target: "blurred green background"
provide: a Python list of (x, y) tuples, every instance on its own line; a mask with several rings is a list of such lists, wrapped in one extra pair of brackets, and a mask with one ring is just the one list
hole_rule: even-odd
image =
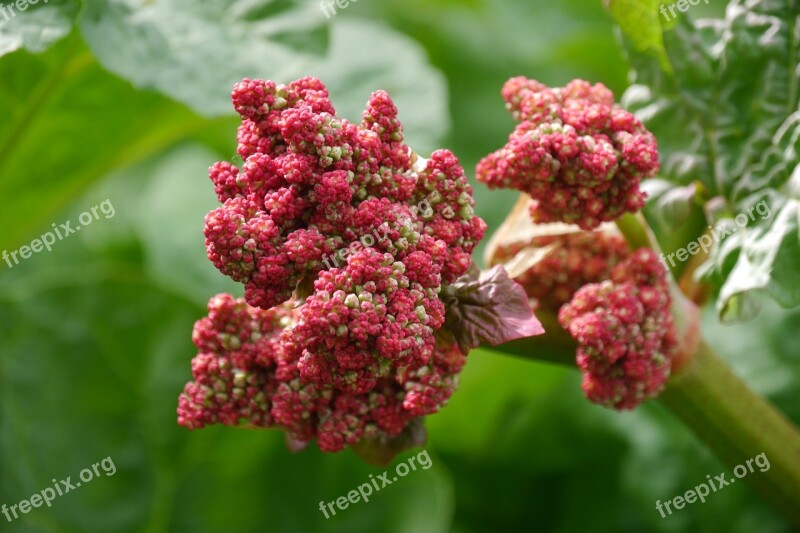
[[(656, 499), (667, 500), (726, 469), (660, 405), (651, 402), (633, 413), (617, 414), (589, 404), (581, 395), (578, 372), (480, 351), (472, 352), (451, 405), (427, 421), (432, 469), (412, 472), (405, 479), (327, 520), (317, 506), (347, 493), (383, 470), (366, 465), (353, 453), (287, 452), (280, 431), (250, 431), (219, 427), (192, 432), (176, 425), (176, 398), (190, 377), (191, 328), (213, 293), (243, 291), (220, 275), (205, 257), (202, 216), (217, 204), (206, 167), (235, 153), (236, 121), (228, 99), (232, 83), (246, 76), (286, 82), (305, 73), (321, 76), (342, 116), (355, 120), (372, 89), (386, 88), (397, 101), (410, 144), (423, 155), (440, 146), (454, 150), (471, 176), (479, 158), (503, 144), (513, 125), (498, 94), (505, 79), (520, 74), (557, 86), (577, 77), (605, 83), (619, 95), (626, 87), (627, 65), (615, 41), (614, 26), (598, 0), (535, 2), (518, 0), (359, 0), (328, 20), (317, 3), (286, 0), (193, 1), (53, 0), (0, 23), (0, 250), (13, 250), (108, 198), (116, 211), (13, 267), (0, 266), (0, 504), (14, 504), (104, 458), (113, 457), (117, 474), (98, 478), (11, 523), (0, 515), (0, 530), (93, 532), (228, 531), (472, 532), (493, 531), (789, 531), (789, 526), (741, 483), (663, 519), (654, 508)], [(756, 322), (724, 328), (707, 312), (707, 337), (757, 391), (767, 395), (796, 422), (800, 422), (800, 356), (792, 343), (800, 324), (800, 315), (768, 307)], [(479, 214), (496, 228), (514, 201), (514, 195), (476, 187)], [(692, 8), (692, 16), (723, 11), (722, 1)]]

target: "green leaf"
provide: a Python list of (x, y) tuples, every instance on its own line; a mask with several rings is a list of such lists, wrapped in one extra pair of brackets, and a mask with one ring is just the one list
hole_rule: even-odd
[[(800, 301), (800, 280), (797, 275), (797, 267), (800, 256), (800, 201), (784, 198), (774, 193), (753, 205), (760, 206), (766, 215), (751, 228), (740, 229), (721, 243), (718, 253), (704, 267), (703, 275), (710, 279), (725, 276), (719, 295), (720, 305), (718, 309), (723, 319), (732, 321), (750, 319), (760, 310), (761, 304), (759, 297), (761, 293), (767, 294), (785, 307), (795, 307)], [(735, 230), (737, 226), (726, 219), (728, 226)], [(758, 218), (759, 212), (753, 209), (752, 213)]]
[(245, 77), (270, 79), (282, 84), (307, 75), (316, 75), (327, 85), (339, 114), (357, 122), (370, 93), (378, 89), (388, 90), (397, 105), (411, 144), (421, 154), (439, 147), (434, 144), (449, 126), (446, 111), (446, 94), (442, 77), (429, 66), (424, 51), (412, 41), (384, 25), (360, 20), (336, 20), (329, 26), (317, 3), (286, 0), (217, 0), (199, 3), (192, 0), (178, 0), (135, 5), (125, 0), (96, 0), (88, 4), (81, 16), (82, 33), (100, 62), (108, 69), (142, 88), (152, 88), (187, 105), (203, 116), (233, 115), (229, 94), (234, 84)]
[[(132, 214), (132, 224), (140, 237), (144, 251), (146, 268), (151, 277), (202, 307), (213, 294), (224, 293), (243, 295), (243, 287), (220, 273), (207, 258), (203, 232), (203, 222), (205, 215), (220, 205), (208, 176), (208, 167), (218, 158), (217, 154), (198, 146), (191, 145), (178, 148), (153, 164), (127, 172), (114, 181), (123, 186), (142, 174), (148, 175), (147, 184), (131, 200), (136, 200), (141, 209)], [(114, 196), (123, 194), (119, 187), (114, 187), (108, 194)]]
[(125, 0), (96, 0), (88, 3), (81, 16), (81, 31), (97, 58), (106, 68), (131, 81), (138, 87), (155, 89), (188, 105), (205, 117), (233, 113), (228, 97), (234, 84), (244, 78), (266, 76), (277, 81), (287, 82), (306, 73), (316, 57), (299, 47), (284, 44), (279, 37), (290, 30), (309, 39), (327, 39), (324, 19), (314, 5), (308, 3), (238, 0), (234, 2), (215, 0), (200, 3), (189, 0), (176, 0), (165, 2), (132, 3)]
[[(719, 226), (716, 231), (735, 225), (737, 230), (727, 237), (720, 236), (708, 262), (700, 272), (720, 289), (717, 308), (723, 320), (749, 319), (757, 309), (752, 291), (764, 291), (786, 307), (800, 305), (795, 266), (800, 262), (796, 211), (797, 187), (791, 184), (800, 162), (800, 112), (798, 108), (799, 4), (791, 0), (765, 0), (750, 2), (735, 0), (729, 5), (724, 19), (691, 21), (682, 16), (675, 27), (662, 35), (672, 71), (663, 71), (654, 57), (639, 52), (629, 38), (623, 40), (634, 69), (634, 84), (623, 97), (623, 103), (635, 112), (657, 136), (662, 160), (662, 177), (677, 185), (701, 182), (707, 198), (723, 203), (722, 216), (709, 217), (706, 223)], [(663, 239), (680, 226), (682, 216), (674, 218)], [(755, 217), (751, 210), (763, 200), (768, 203)], [(768, 210), (771, 216), (760, 216)]]
[(34, 53), (43, 51), (56, 42), (69, 34), (80, 7), (80, 2), (76, 0), (27, 0), (23, 2), (10, 2), (0, 4), (0, 57), (22, 48)]
[(668, 72), (671, 68), (664, 46), (662, 31), (662, 21), (659, 14), (659, 7), (663, 2), (659, 0), (607, 0), (607, 6), (611, 15), (617, 24), (630, 40), (638, 51), (653, 53), (658, 59), (663, 69)]
[(129, 84), (105, 71), (97, 64), (77, 37), (73, 35), (52, 47), (44, 54), (34, 56), (23, 50), (0, 58), (0, 90), (7, 97), (0, 99), (0, 191), (1, 198), (13, 198), (0, 212), (0, 249), (12, 250), (64, 220), (60, 214), (72, 200), (112, 170), (144, 159), (206, 125), (197, 116), (171, 101), (154, 93), (135, 91)]

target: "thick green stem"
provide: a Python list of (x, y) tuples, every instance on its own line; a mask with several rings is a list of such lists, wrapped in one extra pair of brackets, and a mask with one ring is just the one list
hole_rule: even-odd
[(679, 418), (732, 469), (763, 453), (769, 462), (769, 469), (763, 472), (757, 467), (743, 479), (796, 525), (800, 527), (800, 432), (774, 406), (751, 390), (702, 340), (689, 364), (670, 380), (668, 387), (658, 399)]

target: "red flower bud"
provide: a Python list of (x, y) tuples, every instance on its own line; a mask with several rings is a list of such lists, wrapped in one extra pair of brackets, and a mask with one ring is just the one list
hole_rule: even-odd
[(677, 346), (665, 271), (654, 252), (647, 249), (640, 249), (613, 269), (610, 280), (586, 285), (576, 292), (569, 304), (563, 306), (559, 313), (559, 322), (578, 343), (577, 362), (583, 373), (583, 390), (590, 401), (617, 409), (633, 409), (642, 402), (655, 397), (662, 391), (670, 374), (672, 360)]
[(501, 92), (512, 114), (520, 123), (511, 135), (506, 146), (484, 158), (477, 167), (478, 179), (492, 188), (515, 188), (532, 196), (531, 215), (535, 222), (563, 222), (576, 224), (585, 229), (595, 229), (601, 222), (614, 220), (626, 212), (635, 212), (643, 206), (645, 195), (639, 188), (640, 180), (657, 174), (659, 166), (655, 137), (630, 113), (615, 105), (610, 91), (601, 84), (591, 85), (583, 80), (574, 80), (563, 88), (549, 88), (538, 82), (521, 78), (511, 78)]

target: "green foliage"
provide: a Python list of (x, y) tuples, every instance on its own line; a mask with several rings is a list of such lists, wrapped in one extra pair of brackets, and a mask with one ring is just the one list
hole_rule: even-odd
[[(662, 177), (678, 186), (696, 182), (703, 184), (709, 224), (733, 225), (735, 217), (763, 201), (769, 206), (769, 216), (751, 216), (745, 227), (721, 239), (702, 271), (704, 278), (719, 287), (718, 312), (724, 321), (751, 318), (759, 307), (758, 293), (766, 293), (787, 308), (800, 305), (800, 287), (795, 267), (800, 260), (798, 186), (796, 169), (800, 163), (798, 115), (798, 58), (797, 24), (800, 7), (794, 0), (772, 0), (745, 2), (736, 0), (729, 5), (725, 19), (692, 21), (682, 16), (674, 28), (662, 32), (670, 69), (662, 69), (657, 56), (638, 50), (638, 33), (625, 39), (634, 71), (634, 84), (625, 95), (625, 104), (637, 111), (658, 138), (663, 162)], [(680, 228), (677, 219), (670, 230)]]
[(22, 48), (34, 53), (43, 51), (69, 33), (80, 6), (79, 0), (51, 0), (38, 6), (28, 6), (22, 11), (13, 3), (5, 4), (0, 23), (0, 56), (4, 55)]
[(135, 90), (126, 82), (102, 69), (76, 35), (72, 35), (43, 54), (34, 56), (22, 51), (5, 57), (0, 63), (0, 79), (4, 80), (0, 114), (3, 118), (0, 133), (0, 196), (11, 199), (0, 212), (0, 222), (4, 229), (0, 237), (0, 247), (14, 249), (47, 228), (76, 196), (115, 169), (144, 159), (205, 125), (198, 117), (160, 95)]
[[(232, 115), (230, 101), (219, 96), (229, 94), (233, 85), (244, 77), (289, 80), (312, 74), (324, 79), (335, 104), (344, 99), (345, 105), (337, 109), (345, 118), (358, 119), (369, 94), (379, 86), (390, 92), (401, 110), (401, 117), (421, 153), (431, 149), (448, 125), (444, 107), (445, 97), (439, 74), (429, 67), (422, 52), (414, 42), (377, 24), (360, 20), (348, 20), (330, 27), (315, 3), (286, 0), (256, 1), (252, 0), (197, 2), (190, 0), (178, 0), (137, 5), (121, 0), (101, 0), (87, 3), (81, 17), (81, 32), (102, 65), (139, 87), (152, 88), (181, 102), (203, 116)], [(392, 54), (392, 67), (386, 66), (387, 53)]]
[(658, 12), (659, 5), (666, 3), (661, 0), (608, 0), (607, 4), (610, 13), (619, 27), (630, 40), (635, 49), (640, 52), (650, 53), (658, 58), (661, 68), (667, 72), (671, 72), (671, 67), (664, 46), (664, 42), (662, 34), (662, 24), (667, 25), (666, 21), (661, 18)]
[[(625, 88), (626, 66), (613, 40), (611, 21), (595, 0), (544, 2), (496, 0), (359, 0), (328, 22), (313, 1), (259, 0), (230, 2), (110, 1), (60, 2), (49, 0), (0, 25), (0, 250), (12, 250), (108, 198), (117, 212), (11, 268), (0, 264), (0, 505), (16, 503), (108, 456), (114, 458), (117, 474), (99, 478), (8, 525), (0, 514), (0, 529), (16, 532), (305, 531), (401, 532), (490, 531), (659, 531), (712, 530), (783, 532), (789, 527), (740, 483), (666, 520), (654, 510), (654, 500), (676, 496), (724, 468), (679, 424), (655, 404), (622, 416), (586, 404), (576, 373), (473, 350), (450, 406), (426, 421), (432, 468), (418, 471), (327, 520), (318, 509), (320, 500), (333, 501), (384, 470), (364, 464), (353, 451), (325, 455), (313, 448), (291, 455), (280, 433), (214, 428), (191, 432), (176, 425), (176, 398), (190, 377), (191, 329), (213, 292), (242, 290), (221, 276), (205, 258), (202, 216), (217, 203), (205, 171), (213, 161), (232, 158), (236, 125), (229, 102), (230, 84), (245, 76), (286, 79), (303, 73), (323, 76), (342, 115), (356, 119), (371, 90), (386, 88), (395, 96), (411, 145), (423, 153), (442, 146), (455, 150), (470, 175), (478, 159), (504, 143), (513, 123), (502, 108), (499, 91), (506, 78), (524, 74), (557, 86), (575, 77), (604, 82), (619, 93)], [(760, 392), (768, 394), (793, 420), (800, 421), (796, 397), (800, 365), (792, 335), (800, 324), (800, 314), (782, 314), (771, 305), (753, 324), (725, 330), (707, 316), (711, 336)], [(512, 205), (511, 196), (477, 188), (478, 211), (496, 228)], [(666, 136), (664, 147), (679, 146), (680, 136)]]

